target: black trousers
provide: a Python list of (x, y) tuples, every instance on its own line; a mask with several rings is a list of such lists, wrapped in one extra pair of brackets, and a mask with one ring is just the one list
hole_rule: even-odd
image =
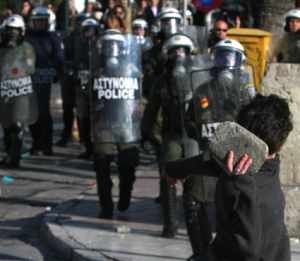
[(4, 140), (5, 148), (7, 155), (6, 159), (5, 160), (5, 164), (9, 165), (10, 166), (18, 167), (20, 162), (22, 144), (23, 140), (23, 135), (24, 131), (22, 127), (23, 126), (18, 126), (18, 124), (14, 124), (7, 128), (4, 128)]
[(207, 260), (209, 253), (209, 248), (212, 237), (213, 226), (209, 211), (213, 204), (214, 203), (200, 202), (194, 199), (193, 196), (188, 193), (184, 192), (183, 195), (183, 202), (185, 221), (189, 238), (193, 251), (193, 255), (203, 258), (203, 260)]
[[(119, 202), (118, 206), (119, 210), (124, 210), (129, 207), (130, 202), (131, 193), (135, 179), (135, 169), (138, 164), (139, 158), (138, 150), (136, 146), (123, 149), (118, 149), (118, 161), (117, 159), (119, 178)], [(110, 166), (113, 159), (113, 155), (109, 154), (96, 154), (94, 158), (94, 163), (96, 174), (99, 202), (102, 210), (107, 216), (112, 215), (113, 209), (112, 192), (112, 188), (111, 171)]]
[(75, 84), (74, 77), (73, 75), (65, 75), (62, 81), (61, 91), (62, 101), (63, 117), (63, 121), (64, 127), (61, 136), (61, 138), (68, 140), (71, 139), (72, 135), (72, 130), (75, 114), (74, 115), (74, 110), (76, 106), (75, 99), (76, 101), (76, 88)]
[(34, 89), (37, 95), (39, 114), (37, 122), (30, 126), (30, 130), (32, 137), (33, 141), (32, 148), (34, 150), (52, 151), (53, 127), (53, 122), (50, 110), (51, 86), (51, 84), (35, 84)]

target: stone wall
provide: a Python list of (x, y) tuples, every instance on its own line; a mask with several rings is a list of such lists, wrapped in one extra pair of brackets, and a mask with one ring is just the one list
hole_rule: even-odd
[(286, 222), (291, 236), (300, 237), (300, 189), (297, 187), (300, 186), (300, 64), (286, 64), (274, 63), (270, 65), (268, 72), (263, 81), (263, 94), (269, 94), (273, 93), (285, 98), (288, 100), (293, 116), (294, 129), (288, 139), (281, 152), (281, 180), (284, 188), (286, 199)]

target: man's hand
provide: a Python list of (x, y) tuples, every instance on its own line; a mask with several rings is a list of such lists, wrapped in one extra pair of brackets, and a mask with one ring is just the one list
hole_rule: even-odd
[(247, 172), (251, 165), (253, 161), (251, 157), (249, 155), (245, 154), (241, 157), (239, 161), (234, 165), (234, 158), (235, 156), (233, 151), (231, 151), (228, 153), (227, 162), (227, 170), (233, 175), (243, 175)]

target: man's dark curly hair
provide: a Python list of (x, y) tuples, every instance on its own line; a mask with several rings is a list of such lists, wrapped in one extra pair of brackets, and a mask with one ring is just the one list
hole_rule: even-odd
[(282, 145), (283, 145), (293, 128), (292, 117), (288, 104), (286, 100), (276, 95), (265, 96), (258, 94), (250, 103), (242, 108), (239, 113), (237, 118), (237, 122), (244, 127), (253, 133), (265, 142), (269, 147), (269, 153), (272, 154), (279, 151)]

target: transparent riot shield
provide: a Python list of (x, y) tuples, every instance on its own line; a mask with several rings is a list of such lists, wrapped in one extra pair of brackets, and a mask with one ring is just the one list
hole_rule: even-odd
[(136, 38), (129, 34), (116, 34), (102, 37), (97, 45), (96, 55), (99, 60), (96, 66), (94, 75), (92, 95), (93, 99), (92, 108), (92, 125), (94, 142), (99, 143), (129, 143), (138, 141), (140, 138), (140, 125), (142, 116), (141, 99), (142, 92), (140, 79), (141, 77), (141, 50)]
[(225, 69), (221, 70), (214, 67), (206, 69), (198, 68), (195, 67), (191, 73), (193, 96), (193, 108), (194, 118), (197, 128), (197, 137), (202, 148), (204, 147), (211, 136), (212, 136), (220, 122), (229, 121), (234, 121), (241, 105), (241, 71), (238, 69)]
[(20, 48), (8, 49), (2, 49), (0, 52), (0, 122), (4, 127), (8, 127), (12, 124), (17, 123), (25, 124), (26, 125), (34, 123), (37, 119), (38, 115), (38, 110), (36, 96), (33, 90), (32, 81), (30, 74), (32, 73), (34, 64), (29, 61), (30, 57), (25, 57), (23, 46), (18, 47)]
[(206, 53), (208, 49), (207, 42), (208, 44), (208, 32), (206, 27), (204, 26), (186, 25), (183, 29), (183, 33), (184, 33), (192, 39), (199, 53)]

